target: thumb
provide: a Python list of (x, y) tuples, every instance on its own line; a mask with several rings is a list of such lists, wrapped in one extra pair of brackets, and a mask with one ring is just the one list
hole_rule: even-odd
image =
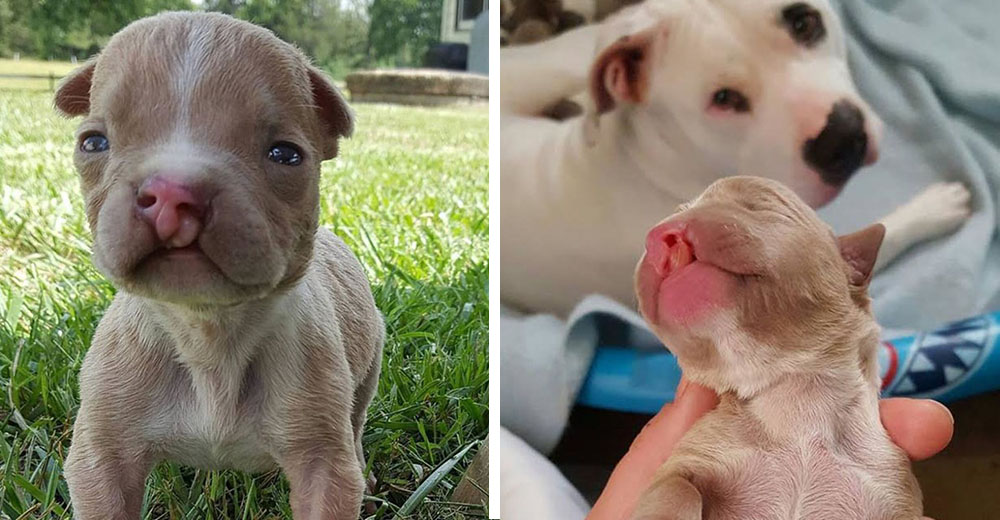
[(616, 520), (627, 517), (633, 510), (640, 495), (648, 487), (656, 472), (664, 463), (682, 437), (698, 419), (718, 404), (718, 397), (712, 390), (682, 378), (674, 403), (665, 405), (658, 414), (651, 419), (632, 443), (629, 450), (616, 466), (603, 491), (587, 518), (589, 520)]

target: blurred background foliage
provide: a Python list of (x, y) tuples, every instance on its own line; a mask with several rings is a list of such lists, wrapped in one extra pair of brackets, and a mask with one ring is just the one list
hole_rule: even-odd
[(99, 51), (112, 35), (133, 20), (167, 10), (202, 10), (223, 12), (271, 29), (280, 37), (296, 44), (334, 77), (341, 78), (349, 71), (358, 68), (419, 66), (429, 47), (439, 40), (443, 0), (92, 0), (0, 0), (0, 58), (17, 55), (48, 60), (83, 60)]

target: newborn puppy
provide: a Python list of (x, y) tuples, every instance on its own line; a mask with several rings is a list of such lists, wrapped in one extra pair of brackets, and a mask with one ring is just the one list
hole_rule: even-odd
[(637, 267), (636, 288), (642, 314), (677, 357), (687, 377), (718, 392), (722, 401), (687, 433), (640, 499), (633, 519), (771, 520), (776, 519), (917, 519), (922, 511), (922, 495), (904, 452), (893, 444), (880, 422), (877, 402), (879, 389), (876, 354), (880, 331), (870, 311), (867, 285), (884, 232), (881, 223), (838, 239), (804, 202), (777, 181), (748, 177), (733, 177), (715, 182), (698, 198), (648, 232), (645, 255)]
[(80, 374), (81, 404), (65, 469), (76, 519), (138, 519), (148, 472), (161, 459), (202, 467), (258, 471), (280, 466), (289, 480), (294, 519), (358, 519), (364, 486), (361, 438), (367, 408), (377, 385), (385, 329), (361, 265), (341, 240), (318, 225), (320, 163), (337, 155), (338, 139), (352, 133), (352, 114), (336, 89), (299, 51), (262, 28), (220, 14), (169, 13), (135, 22), (113, 37), (101, 54), (68, 77), (56, 94), (56, 106), (68, 116), (85, 116), (78, 130), (75, 158), (94, 241), (93, 262), (120, 289), (97, 329)]

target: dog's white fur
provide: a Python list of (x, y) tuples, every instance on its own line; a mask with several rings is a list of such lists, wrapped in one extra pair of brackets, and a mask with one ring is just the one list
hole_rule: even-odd
[[(777, 23), (778, 12), (791, 1), (745, 2), (741, 0), (652, 0), (623, 10), (600, 25), (585, 26), (538, 44), (500, 50), (500, 213), (501, 301), (523, 310), (565, 314), (587, 293), (602, 293), (625, 303), (632, 303), (631, 268), (639, 254), (640, 231), (720, 177), (738, 174), (763, 175), (787, 184), (813, 206), (824, 204), (840, 190), (820, 182), (800, 157), (802, 141), (819, 133), (834, 101), (848, 99), (863, 111), (870, 142), (876, 147), (881, 124), (857, 93), (847, 67), (843, 31), (825, 0), (811, 2), (823, 15), (828, 37), (821, 45), (807, 51), (797, 47)], [(647, 98), (638, 103), (621, 102), (600, 115), (589, 96), (585, 116), (559, 123), (537, 115), (557, 101), (586, 91), (594, 59), (622, 37), (652, 32), (657, 32), (647, 59), (652, 60)], [(935, 185), (884, 220), (888, 233), (880, 267), (913, 244), (955, 229), (969, 214), (969, 194), (962, 185)], [(732, 85), (752, 92), (754, 109), (751, 115), (710, 114), (704, 109), (713, 89)]]
[[(201, 467), (258, 471), (281, 466), (289, 481), (294, 519), (357, 519), (364, 489), (361, 437), (367, 408), (377, 387), (385, 329), (362, 267), (346, 245), (328, 230), (318, 228), (320, 162), (337, 155), (337, 141), (353, 131), (350, 109), (327, 79), (296, 49), (260, 27), (219, 14), (169, 13), (135, 22), (112, 38), (99, 57), (74, 72), (58, 89), (55, 105), (66, 114), (84, 116), (76, 137), (80, 143), (95, 132), (107, 137), (111, 147), (98, 153), (78, 149), (75, 156), (94, 240), (94, 262), (119, 290), (98, 327), (80, 373), (81, 404), (65, 469), (75, 517), (82, 520), (133, 520), (139, 518), (147, 472), (162, 459)], [(197, 218), (189, 210), (178, 218), (196, 219), (198, 253), (170, 253), (170, 244), (140, 215), (140, 187), (153, 178), (165, 179), (205, 196), (207, 211)], [(277, 142), (293, 142), (303, 151), (301, 165), (285, 165), (267, 160), (268, 149)]]

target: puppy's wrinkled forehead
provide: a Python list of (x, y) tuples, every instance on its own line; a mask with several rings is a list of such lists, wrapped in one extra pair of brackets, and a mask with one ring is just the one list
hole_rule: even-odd
[[(117, 141), (123, 146), (133, 141), (144, 142), (179, 132), (196, 141), (222, 137), (236, 138), (266, 132), (310, 132), (312, 100), (304, 57), (294, 48), (264, 29), (223, 16), (194, 16), (181, 13), (170, 13), (135, 23), (116, 35), (100, 56), (93, 78), (91, 117), (103, 119), (117, 135)], [(276, 128), (291, 121), (306, 128)]]
[(821, 222), (813, 210), (789, 188), (780, 182), (768, 178), (744, 176), (735, 176), (716, 181), (695, 200), (692, 205), (711, 202), (741, 206), (752, 212), (761, 211), (775, 212), (802, 223), (821, 225)]

